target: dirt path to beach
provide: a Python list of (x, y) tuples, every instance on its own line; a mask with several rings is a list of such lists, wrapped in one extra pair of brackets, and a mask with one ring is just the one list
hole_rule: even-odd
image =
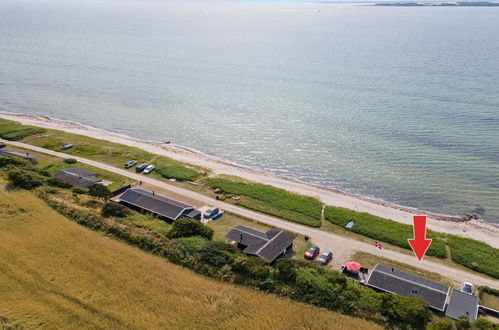
[[(217, 200), (207, 196), (178, 187), (169, 184), (137, 173), (118, 168), (99, 162), (79, 157), (71, 156), (79, 162), (100, 168), (106, 171), (113, 172), (122, 176), (170, 191), (180, 196), (185, 196), (186, 198), (196, 200), (207, 205), (212, 205), (228, 212), (273, 226), (281, 228), (297, 233), (310, 236), (312, 241), (320, 246), (324, 250), (333, 250), (338, 259), (334, 262), (344, 262), (348, 260), (348, 257), (357, 251), (372, 253), (373, 249), (372, 244), (357, 241), (353, 239), (286, 221), (270, 216), (259, 213)], [(421, 262), (417, 262), (414, 256), (387, 249), (383, 249), (382, 257), (415, 266), (422, 269), (440, 274), (445, 277), (457, 282), (468, 281), (478, 285), (484, 285), (499, 289), (499, 281), (471, 273), (430, 260), (425, 259)], [(11, 145), (24, 148), (58, 157), (65, 158), (66, 154), (41, 148), (18, 142), (6, 141)], [(345, 261), (340, 259), (345, 257)]]
[[(320, 199), (325, 204), (343, 207), (358, 211), (365, 212), (402, 223), (412, 224), (413, 214), (426, 214), (423, 212), (353, 195), (291, 179), (232, 164), (216, 158), (207, 156), (175, 145), (142, 140), (98, 129), (73, 122), (56, 119), (45, 116), (19, 114), (0, 112), (0, 117), (30, 125), (34, 125), (46, 128), (56, 129), (140, 148), (150, 152), (163, 155), (177, 160), (211, 169), (214, 173), (221, 174), (235, 175), (246, 179), (271, 185), (291, 191)], [(499, 227), (495, 225), (476, 220), (465, 222), (449, 221), (449, 217), (432, 214), (428, 214), (428, 228), (437, 231), (454, 234), (483, 241), (499, 249)]]

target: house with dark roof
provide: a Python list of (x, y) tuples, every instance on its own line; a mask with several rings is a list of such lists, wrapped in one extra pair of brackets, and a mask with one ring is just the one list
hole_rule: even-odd
[(140, 212), (147, 212), (152, 214), (159, 219), (170, 221), (174, 221), (180, 218), (185, 217), (201, 220), (201, 212), (192, 206), (154, 193), (143, 189), (135, 188), (129, 188), (124, 193), (117, 197), (118, 202), (130, 208)]
[(266, 232), (262, 232), (243, 226), (236, 226), (226, 236), (227, 239), (237, 244), (243, 253), (260, 257), (271, 263), (277, 259), (280, 256), (293, 250), (293, 242), (296, 237), (295, 235), (286, 231), (274, 228), (270, 229)]
[(4, 149), (0, 149), (0, 155), (5, 155), (9, 156), (18, 157), (28, 160), (32, 160), (36, 158), (33, 157), (26, 153), (22, 153), (10, 150)]
[(440, 311), (444, 311), (450, 287), (446, 285), (415, 275), (411, 274), (386, 266), (378, 264), (372, 270), (366, 283), (369, 286), (378, 290), (404, 296), (416, 296), (428, 302), (430, 308)]
[(95, 178), (95, 173), (84, 169), (78, 168), (69, 168), (58, 171), (55, 175), (55, 177), (74, 186), (82, 188), (88, 188), (94, 184), (103, 183), (100, 179)]
[(479, 303), (479, 299), (477, 296), (465, 293), (461, 291), (453, 289), (445, 314), (446, 316), (457, 320), (463, 316), (467, 318), (470, 323), (476, 320), (478, 316)]

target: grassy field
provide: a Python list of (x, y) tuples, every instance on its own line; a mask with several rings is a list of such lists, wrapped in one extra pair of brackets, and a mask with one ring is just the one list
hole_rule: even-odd
[(88, 230), (62, 217), (28, 191), (5, 191), (3, 183), (0, 192), (0, 273), (0, 318), (2, 323), (27, 328), (166, 328), (269, 329), (330, 328), (333, 323), (337, 329), (374, 329), (377, 325), (289, 300), (210, 280), (102, 235)]
[[(319, 227), (321, 223), (321, 217), (322, 203), (318, 200), (314, 198), (293, 193), (268, 185), (231, 180), (218, 177), (220, 178), (209, 178), (205, 180), (210, 187), (221, 189), (225, 195), (235, 195), (241, 199), (234, 201), (235, 204), (264, 213), (306, 225), (315, 227)], [(226, 200), (231, 202), (231, 199)]]

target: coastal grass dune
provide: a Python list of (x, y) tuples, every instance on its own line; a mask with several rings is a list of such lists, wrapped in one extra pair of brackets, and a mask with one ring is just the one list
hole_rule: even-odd
[(329, 329), (333, 324), (336, 329), (377, 329), (378, 325), (300, 303), (210, 280), (98, 233), (86, 229), (68, 220), (54, 211), (28, 191), (12, 191), (2, 179), (0, 183), (0, 283), (0, 327), (7, 326), (14, 328), (136, 328), (263, 329)]

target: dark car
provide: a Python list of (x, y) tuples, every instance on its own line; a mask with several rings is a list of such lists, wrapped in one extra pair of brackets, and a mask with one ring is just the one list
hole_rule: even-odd
[(128, 169), (136, 165), (137, 163), (138, 162), (134, 160), (130, 160), (132, 161), (129, 161), (124, 164), (124, 168), (127, 169)]
[(304, 257), (307, 259), (314, 259), (320, 252), (320, 248), (317, 246), (315, 245), (311, 247), (305, 252)]
[(73, 147), (73, 144), (67, 144), (62, 146), (61, 145), (60, 150), (65, 150), (69, 149)]
[(204, 218), (207, 219), (208, 219), (219, 213), (219, 209), (215, 207), (211, 207), (211, 208), (206, 209), (204, 214)]
[(6, 147), (6, 144), (4, 142), (0, 142), (0, 148), (2, 148)]
[(323, 265), (327, 265), (331, 260), (333, 255), (331, 251), (325, 251), (325, 252), (321, 254), (317, 260), (319, 263)]
[(149, 166), (149, 164), (145, 163), (138, 165), (135, 170), (137, 171), (135, 172), (140, 172), (144, 171), (145, 168)]

